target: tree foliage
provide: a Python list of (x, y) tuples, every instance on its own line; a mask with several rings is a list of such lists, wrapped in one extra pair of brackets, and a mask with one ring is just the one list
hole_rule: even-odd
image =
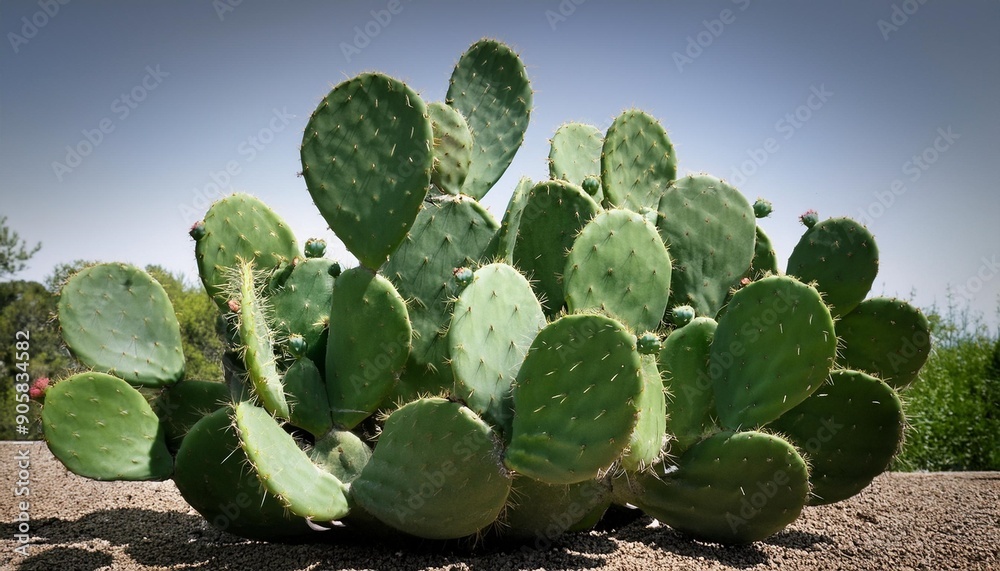
[(25, 241), (21, 239), (17, 232), (10, 229), (7, 224), (7, 217), (3, 215), (0, 219), (0, 280), (15, 275), (27, 267), (27, 263), (33, 255), (41, 249), (41, 243), (29, 247)]

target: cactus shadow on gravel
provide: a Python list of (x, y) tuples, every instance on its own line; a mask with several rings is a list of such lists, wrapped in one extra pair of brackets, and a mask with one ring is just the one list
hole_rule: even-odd
[[(213, 528), (199, 516), (176, 512), (125, 508), (94, 511), (77, 519), (45, 518), (33, 520), (32, 554), (18, 563), (18, 571), (55, 569), (92, 570), (111, 567), (116, 562), (113, 551), (121, 551), (138, 564), (145, 567), (172, 568), (194, 566), (221, 570), (255, 568), (284, 571), (318, 567), (394, 568), (403, 571), (417, 571), (432, 566), (463, 564), (473, 569), (494, 569), (499, 558), (519, 568), (532, 569), (542, 565), (552, 569), (587, 569), (603, 567), (616, 549), (614, 542), (602, 534), (594, 534), (584, 542), (577, 541), (577, 534), (565, 535), (537, 548), (531, 541), (490, 538), (481, 543), (465, 541), (432, 541), (400, 536), (389, 549), (380, 538), (331, 531), (330, 541), (307, 543), (270, 543), (250, 541)], [(13, 536), (15, 524), (3, 522), (0, 531), (7, 536)]]

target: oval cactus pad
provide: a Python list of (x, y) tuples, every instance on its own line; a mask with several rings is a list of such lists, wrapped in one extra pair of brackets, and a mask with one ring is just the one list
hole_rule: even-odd
[(140, 268), (124, 264), (111, 263), (92, 266), (77, 273), (62, 288), (58, 306), (59, 321), (64, 341), (78, 359), (94, 369), (114, 375), (136, 385), (155, 387), (173, 384), (183, 377), (185, 361), (182, 348), (179, 325), (171, 304), (162, 286)]
[(156, 416), (142, 394), (123, 380), (101, 373), (81, 373), (53, 385), (47, 391), (42, 416), (45, 439), (54, 456), (75, 474), (97, 480), (151, 480), (168, 478), (173, 470), (173, 461), (166, 445), (165, 434)]
[(568, 315), (546, 326), (536, 337), (519, 371), (514, 391), (515, 413), (511, 441), (506, 454), (506, 465), (514, 471), (550, 484), (570, 484), (594, 478), (618, 459), (627, 445), (638, 416), (638, 401), (642, 388), (640, 355), (635, 348), (635, 337), (620, 323), (603, 315)]
[(326, 96), (312, 115), (306, 127), (301, 148), (301, 157), (305, 182), (317, 208), (348, 250), (366, 267), (376, 270), (401, 243), (415, 218), (429, 187), (433, 159), (432, 128), (425, 104), (411, 88), (393, 78), (377, 73), (366, 73), (339, 84)]
[(719, 320), (710, 351), (709, 372), (713, 382), (715, 400), (720, 422), (724, 428), (737, 429), (759, 426), (774, 419), (804, 400), (827, 379), (835, 357), (837, 340), (830, 312), (815, 289), (790, 277), (771, 276), (752, 283), (735, 293), (725, 312)]

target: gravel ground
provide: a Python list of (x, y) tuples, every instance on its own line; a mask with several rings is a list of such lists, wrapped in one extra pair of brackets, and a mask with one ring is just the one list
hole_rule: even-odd
[[(675, 570), (712, 569), (894, 569), (981, 569), (1000, 570), (1000, 473), (893, 473), (881, 475), (872, 486), (853, 499), (831, 506), (807, 508), (797, 522), (768, 541), (738, 548), (693, 542), (645, 517), (621, 519), (589, 533), (566, 536), (541, 550), (527, 545), (489, 545), (473, 551), (464, 546), (418, 543), (389, 546), (382, 544), (329, 544), (287, 545), (254, 543), (212, 529), (183, 501), (172, 482), (150, 483), (95, 482), (69, 474), (41, 444), (0, 443), (0, 479), (4, 488), (0, 514), (0, 564), (4, 570), (47, 570), (244, 569), (289, 571), (337, 569), (556, 570), (570, 569)], [(30, 499), (30, 542), (27, 556), (16, 553), (17, 507), (22, 499)], [(30, 460), (30, 485), (18, 485), (17, 454), (26, 449)], [(17, 488), (29, 488), (30, 496), (13, 496)]]

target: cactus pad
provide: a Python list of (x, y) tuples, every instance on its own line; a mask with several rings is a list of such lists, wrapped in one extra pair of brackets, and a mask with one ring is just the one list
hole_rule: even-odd
[(790, 444), (777, 436), (756, 432), (721, 432), (691, 447), (677, 461), (678, 468), (673, 472), (638, 476), (637, 483), (640, 490), (635, 503), (648, 514), (678, 530), (703, 540), (727, 543), (747, 543), (764, 539), (784, 528), (798, 517), (806, 501), (809, 490), (807, 466), (804, 460)]
[(638, 416), (638, 400), (642, 390), (640, 357), (635, 348), (635, 337), (618, 321), (599, 315), (569, 315), (549, 324), (536, 337), (519, 371), (514, 391), (515, 414), (511, 439), (505, 460), (508, 467), (517, 472), (549, 484), (569, 484), (592, 479), (612, 464), (627, 446)]
[(525, 477), (518, 477), (514, 479), (510, 495), (510, 504), (506, 509), (502, 520), (506, 533), (514, 537), (543, 538), (550, 541), (565, 533), (579, 530), (578, 526), (585, 525), (585, 519), (596, 509), (601, 509), (601, 516), (610, 499), (610, 490), (608, 485), (599, 481), (591, 480), (569, 485), (558, 485), (548, 484)]
[(657, 226), (673, 260), (671, 304), (691, 304), (700, 315), (715, 316), (721, 308), (731, 288), (739, 282), (750, 268), (754, 253), (756, 222), (752, 207), (734, 187), (709, 175), (690, 175), (677, 180), (664, 192), (659, 204), (659, 218)]
[(469, 171), (472, 158), (473, 144), (473, 136), (465, 119), (459, 111), (438, 101), (427, 105), (434, 133), (434, 166), (431, 176), (431, 182), (443, 192), (450, 194), (459, 194)]
[(329, 271), (333, 262), (318, 257), (300, 261), (286, 271), (280, 272), (271, 280), (270, 287), (272, 291), (268, 297), (273, 310), (274, 324), (274, 332), (279, 339), (286, 339), (293, 335), (301, 335), (305, 343), (305, 354), (315, 357), (321, 356), (325, 350), (325, 334), (327, 330), (334, 278)]
[(392, 390), (399, 372), (405, 364), (410, 351), (412, 331), (405, 302), (388, 280), (362, 267), (346, 270), (339, 276), (334, 286), (331, 319), (333, 323), (328, 340), (326, 366), (326, 388), (335, 423), (346, 428), (353, 428), (377, 409)]
[(236, 404), (234, 415), (241, 447), (257, 474), (261, 484), (295, 515), (318, 521), (336, 521), (348, 513), (347, 487), (333, 475), (317, 467), (267, 411), (248, 402)]
[(498, 444), (492, 429), (468, 408), (441, 398), (426, 398), (413, 401), (392, 413), (387, 419), (371, 460), (351, 487), (352, 497), (360, 506), (386, 524), (415, 536), (433, 539), (458, 538), (474, 534), (494, 522), (507, 501), (511, 480), (499, 462)]
[(528, 276), (549, 316), (557, 315), (564, 303), (564, 293), (561, 278), (565, 269), (567, 253), (580, 231), (600, 210), (600, 206), (578, 186), (561, 180), (540, 182), (530, 190), (522, 213), (518, 232), (513, 251), (514, 265)]
[(874, 237), (864, 226), (848, 218), (834, 218), (822, 221), (808, 229), (794, 248), (788, 262), (787, 273), (807, 283), (815, 281), (817, 289), (823, 293), (825, 302), (830, 306), (832, 315), (836, 318), (848, 313), (866, 297), (877, 274), (879, 262), (879, 256)]
[(239, 343), (252, 393), (266, 409), (283, 419), (288, 419), (290, 412), (273, 351), (274, 337), (270, 321), (270, 309), (262, 295), (262, 275), (255, 270), (252, 262), (240, 262), (237, 273), (231, 273), (234, 291), (238, 296), (235, 301), (238, 330)]
[(639, 212), (643, 207), (656, 209), (664, 190), (676, 177), (677, 167), (673, 146), (665, 130), (656, 119), (643, 111), (632, 109), (624, 112), (615, 118), (604, 139), (601, 158), (601, 180), (603, 188), (605, 206), (610, 207), (615, 206)]
[(173, 453), (179, 449), (184, 438), (194, 424), (202, 418), (224, 406), (229, 402), (230, 393), (225, 383), (208, 381), (184, 380), (164, 389), (154, 403), (154, 411), (164, 427), (167, 445)]
[(248, 469), (248, 459), (240, 447), (238, 436), (231, 419), (232, 409), (227, 406), (208, 415), (194, 425), (178, 451), (173, 479), (183, 498), (217, 529), (253, 540), (280, 540), (299, 539), (312, 534), (304, 519), (289, 514), (283, 505), (263, 488), (254, 471)]
[(662, 371), (664, 387), (670, 397), (667, 407), (667, 432), (676, 439), (671, 448), (672, 454), (678, 454), (717, 429), (715, 421), (715, 404), (712, 381), (709, 371), (710, 351), (717, 325), (714, 319), (699, 317), (676, 329), (667, 337), (659, 356), (659, 364)]
[(471, 409), (498, 428), (501, 433), (508, 435), (512, 416), (511, 386), (520, 368), (526, 352), (535, 336), (545, 325), (545, 316), (526, 279), (509, 265), (497, 263), (484, 266), (474, 273), (473, 282), (462, 291), (455, 304), (448, 335), (452, 368), (455, 375), (455, 395), (466, 403)]
[[(603, 135), (597, 127), (580, 123), (567, 123), (560, 126), (552, 137), (549, 156), (549, 170), (551, 179), (562, 179), (581, 186), (587, 177), (599, 177), (601, 170), (601, 157), (603, 142)], [(590, 194), (600, 203), (602, 196), (598, 187), (598, 194)]]
[(241, 261), (253, 261), (256, 267), (269, 270), (277, 267), (283, 263), (290, 263), (299, 253), (296, 239), (286, 223), (261, 200), (245, 194), (233, 194), (213, 203), (204, 219), (202, 236), (196, 239), (195, 251), (200, 277), (206, 289), (222, 310), (226, 311), (229, 297), (227, 268), (234, 268)]
[(72, 276), (62, 288), (58, 306), (59, 322), (64, 341), (76, 357), (87, 366), (119, 377), (135, 385), (155, 387), (173, 384), (183, 377), (185, 360), (183, 355), (179, 325), (171, 304), (162, 286), (141, 269), (126, 264), (100, 264), (86, 268)]
[(528, 125), (532, 103), (532, 92), (524, 66), (517, 54), (509, 47), (494, 40), (484, 39), (475, 43), (462, 55), (451, 76), (446, 102), (464, 116), (474, 136), (474, 147), (470, 169), (461, 192), (478, 200), (488, 192), (506, 170), (523, 140)]
[(407, 238), (380, 273), (390, 279), (403, 297), (409, 301), (409, 315), (415, 335), (400, 391), (409, 400), (420, 391), (435, 393), (454, 384), (453, 376), (448, 361), (446, 330), (451, 317), (450, 301), (455, 295), (454, 268), (474, 266), (494, 241), (498, 226), (493, 216), (472, 198), (461, 196), (441, 196), (424, 206)]
[(902, 300), (880, 297), (863, 301), (837, 322), (836, 329), (843, 345), (838, 361), (846, 368), (870, 372), (897, 390), (904, 388), (914, 381), (929, 355), (931, 346), (931, 335), (928, 321), (919, 309)]
[(503, 216), (498, 234), (498, 257), (508, 263), (513, 263), (513, 256), (514, 246), (520, 225), (520, 221), (526, 202), (528, 193), (534, 185), (529, 177), (522, 177), (516, 186)]
[(825, 381), (833, 364), (837, 343), (833, 320), (828, 309), (815, 289), (790, 277), (771, 276), (752, 283), (735, 293), (724, 314), (719, 320), (712, 344), (709, 367), (719, 419), (723, 427), (733, 429), (760, 426), (776, 418), (807, 398)]
[(50, 450), (73, 473), (96, 480), (158, 480), (168, 478), (173, 470), (173, 461), (166, 445), (164, 432), (155, 414), (141, 393), (123, 380), (102, 373), (92, 372), (77, 374), (48, 388), (42, 413), (44, 436)]
[(303, 357), (298, 359), (284, 372), (282, 380), (289, 408), (289, 420), (296, 426), (308, 431), (318, 438), (327, 433), (333, 426), (333, 422), (326, 387), (319, 370), (312, 360)]
[(412, 89), (397, 80), (378, 73), (366, 73), (339, 84), (326, 96), (311, 116), (304, 133), (301, 151), (304, 179), (314, 202), (329, 225), (348, 249), (366, 267), (377, 270), (404, 239), (415, 218), (429, 187), (432, 164), (432, 126), (424, 103)]
[(642, 389), (637, 401), (638, 415), (636, 424), (631, 434), (628, 446), (621, 459), (621, 465), (624, 469), (634, 471), (642, 470), (654, 464), (660, 457), (666, 433), (666, 405), (663, 381), (657, 366), (656, 356), (651, 355), (642, 355), (641, 360)]
[(857, 371), (837, 370), (831, 374), (830, 381), (797, 406), (768, 426), (786, 436), (806, 455), (810, 463), (811, 505), (829, 504), (851, 497), (870, 484), (874, 477), (886, 470), (901, 445), (905, 420), (900, 399), (890, 387), (878, 379)]
[(566, 304), (570, 312), (592, 309), (599, 309), (615, 316), (635, 331), (655, 330), (658, 326), (665, 312), (670, 291), (671, 273), (671, 259), (654, 226), (639, 214), (626, 210), (615, 209), (601, 212), (589, 221), (577, 237), (567, 257), (563, 276)]

